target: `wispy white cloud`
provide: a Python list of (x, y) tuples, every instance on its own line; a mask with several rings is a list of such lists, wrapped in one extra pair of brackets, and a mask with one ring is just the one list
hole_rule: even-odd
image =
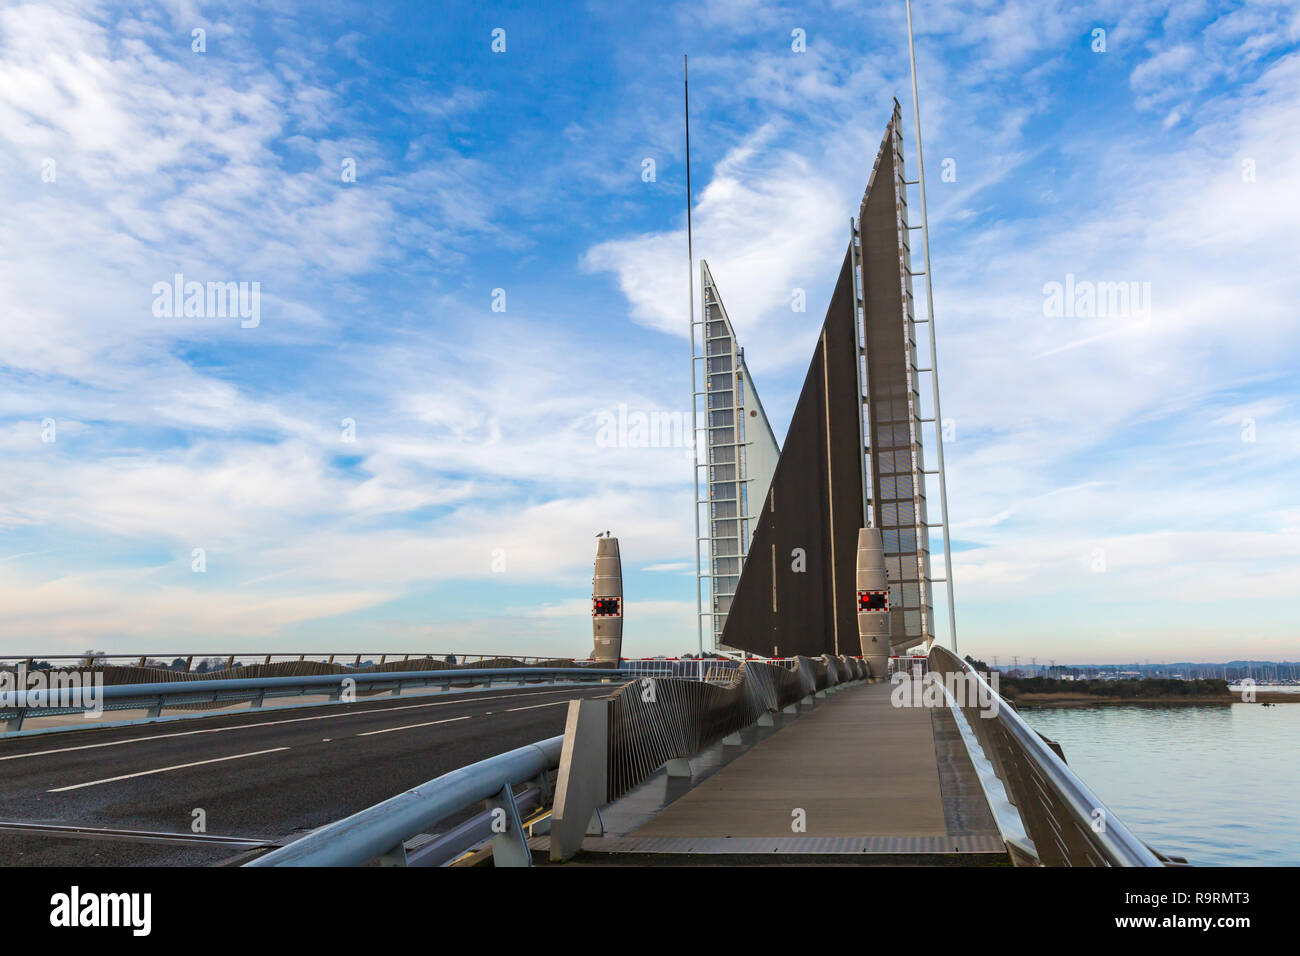
[[(529, 125), (548, 102), (512, 103), (510, 83), (469, 70), (448, 84), (423, 68), (390, 67), (360, 30), (314, 30), (305, 7), (283, 6), (295, 43), (248, 43), (247, 11), (169, 4), (27, 3), (0, 10), (0, 382), (1, 600), (14, 609), (9, 632), (25, 646), (163, 645), (190, 633), (251, 647), (309, 638), (479, 650), (586, 652), (592, 534), (613, 526), (625, 543), (638, 649), (676, 653), (694, 644), (689, 447), (600, 439), (609, 414), (688, 411), (680, 337), (685, 334), (684, 223), (678, 217), (679, 98), (647, 93), (646, 68), (659, 55), (622, 36), (594, 108), (569, 107), (548, 126)], [(927, 6), (919, 25), (945, 406), (958, 431), (949, 453), (954, 528), (971, 546), (953, 557), (963, 626), (978, 653), (1078, 646), (1081, 625), (1050, 626), (1105, 580), (1108, 596), (1088, 622), (1102, 650), (1202, 633), (1184, 610), (1207, 579), (1262, 606), (1291, 599), (1300, 573), (1289, 487), (1300, 437), (1294, 402), (1295, 198), (1300, 192), (1300, 143), (1292, 115), (1300, 88), (1300, 19), (1284, 3), (1254, 3), (1214, 16), (1208, 5), (981, 3)], [(710, 43), (691, 63), (698, 135), (695, 251), (709, 260), (775, 420), (787, 417), (895, 91), (907, 91), (900, 7), (682, 4), (662, 20)], [(151, 286), (174, 275), (261, 282), (263, 324), (153, 317)], [(1152, 312), (1140, 321), (1044, 317), (1041, 287), (1065, 278), (1151, 283)], [(1111, 70), (1103, 123), (1083, 95), (1085, 70)], [(629, 191), (645, 155), (661, 159), (658, 188)], [(1279, 617), (1249, 622), (1260, 647), (1289, 633)], [(1087, 46), (1094, 25), (1110, 31), (1102, 59)], [(192, 27), (208, 29), (209, 53), (189, 51)], [(506, 285), (510, 310), (492, 313), (488, 294)], [(808, 29), (807, 54), (788, 49), (793, 27)], [(208, 571), (190, 572), (194, 547), (208, 550)], [(807, 291), (808, 313), (790, 310), (793, 289)], [(938, 178), (943, 158), (956, 160), (956, 182)], [(56, 420), (58, 441), (42, 441), (43, 419)], [(356, 160), (358, 182), (341, 179), (344, 160)], [(557, 91), (590, 77), (555, 74)], [(1090, 571), (1098, 547), (1109, 571)]]

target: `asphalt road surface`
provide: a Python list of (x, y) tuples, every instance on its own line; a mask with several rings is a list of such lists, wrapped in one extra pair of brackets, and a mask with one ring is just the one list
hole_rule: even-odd
[[(353, 704), (254, 712), (119, 728), (50, 734), (0, 741), (0, 821), (190, 833), (195, 809), (204, 811), (207, 834), (277, 840), (332, 822), (454, 769), (563, 732), (568, 699), (609, 694), (610, 685), (492, 689), (473, 694), (389, 697)], [(0, 831), (0, 864), (12, 866), (201, 865), (226, 861), (241, 852), (232, 848), (75, 839)]]

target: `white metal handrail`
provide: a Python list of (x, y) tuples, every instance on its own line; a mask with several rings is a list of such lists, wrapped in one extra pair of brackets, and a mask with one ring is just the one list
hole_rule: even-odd
[[(964, 705), (971, 726), (1012, 799), (1042, 858), (1054, 842), (1063, 858), (1051, 861), (1072, 865), (1090, 865), (1093, 852), (1108, 866), (1164, 866), (1159, 857), (1120, 822), (1036, 731), (994, 691), (973, 666), (936, 644), (929, 653), (930, 670), (937, 674), (961, 673), (973, 686), (979, 700), (991, 702), (987, 708)], [(1012, 752), (1000, 755), (988, 725), (996, 723), (1012, 746)], [(1037, 778), (1031, 786), (1017, 771), (1016, 762), (1025, 760)], [(1070, 847), (1084, 843), (1092, 853), (1079, 854)], [(1039, 838), (1047, 832), (1057, 835), (1054, 841)], [(1063, 807), (1067, 819), (1058, 818)]]

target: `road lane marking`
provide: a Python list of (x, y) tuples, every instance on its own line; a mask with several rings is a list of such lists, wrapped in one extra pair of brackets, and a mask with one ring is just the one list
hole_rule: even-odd
[(470, 719), (473, 715), (466, 715), (468, 716), (457, 717), (396, 727), (388, 728), (367, 732), (358, 733), (356, 736), (362, 737), (409, 729), (424, 727)]
[(238, 848), (255, 848), (276, 845), (274, 840), (196, 833), (138, 830), (77, 825), (66, 825), (12, 821), (0, 821), (0, 832), (7, 832), (66, 837), (71, 839), (120, 840), (127, 842), (230, 846)]
[(337, 713), (234, 725), (227, 727), (200, 729), (65, 747), (4, 756), (0, 756), (0, 761), (4, 761), (71, 752), (188, 736), (214, 733), (344, 717), (395, 712), (406, 710), (510, 698), (536, 697), (575, 692), (573, 688), (563, 690), (479, 697), (475, 699), (443, 700), (411, 705), (348, 711)]
[(549, 702), (542, 704), (525, 706), (525, 707), (508, 708), (505, 712), (514, 712), (552, 706), (570, 703), (566, 700), (564, 701)]
[(62, 787), (46, 790), (47, 793), (63, 792), (108, 783), (208, 764), (255, 756), (292, 749), (289, 747), (279, 747), (259, 751), (216, 758), (138, 772)]

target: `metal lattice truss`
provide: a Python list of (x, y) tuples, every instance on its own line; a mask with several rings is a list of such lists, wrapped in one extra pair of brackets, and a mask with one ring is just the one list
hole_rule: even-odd
[(702, 311), (691, 330), (695, 437), (697, 548), (697, 604), (700, 617), (701, 644), (716, 651), (752, 537), (754, 517), (767, 495), (780, 450), (747, 368), (742, 350), (706, 261), (701, 261)]
[[(892, 611), (891, 645), (899, 651), (933, 640), (933, 612), (925, 477), (928, 473), (923, 459), (920, 374), (931, 370), (919, 367), (917, 348), (908, 211), (900, 110), (895, 100), (894, 112), (883, 139), (862, 204), (851, 245), (860, 293), (857, 312), (866, 450), (863, 486), (873, 524), (882, 531)], [(880, 249), (896, 245), (897, 258), (880, 255)], [(863, 256), (863, 233), (873, 255)]]

